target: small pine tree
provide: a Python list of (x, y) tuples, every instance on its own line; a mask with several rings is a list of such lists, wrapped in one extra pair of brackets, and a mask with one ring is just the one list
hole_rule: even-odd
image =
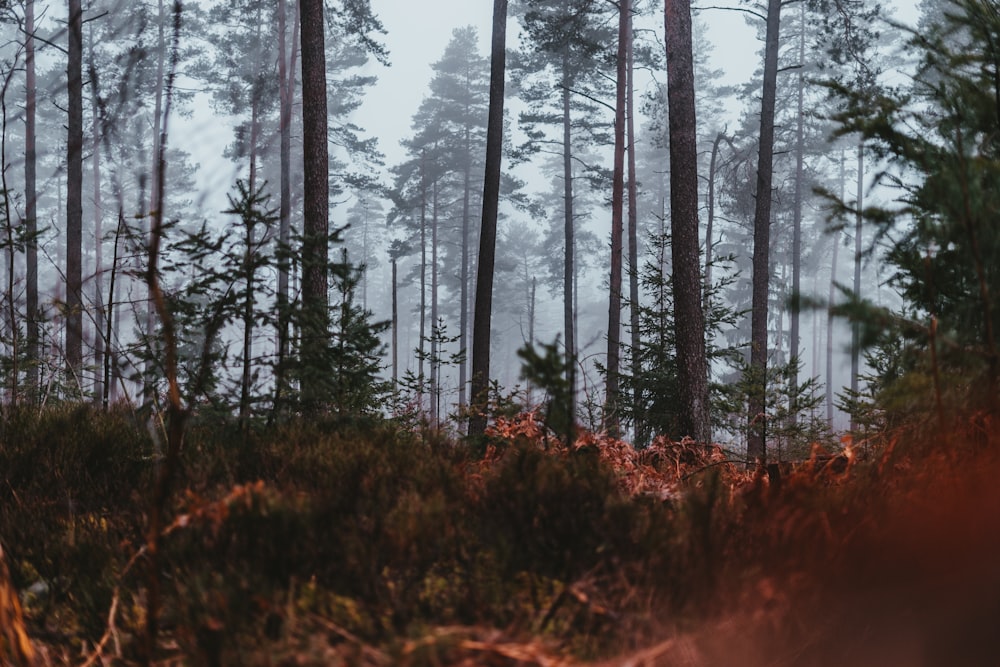
[(332, 266), (332, 285), (337, 295), (337, 302), (333, 304), (331, 321), (334, 329), (329, 354), (332, 373), (329, 386), (332, 409), (339, 414), (362, 415), (376, 412), (382, 405), (385, 398), (391, 391), (391, 384), (380, 378), (384, 367), (385, 346), (378, 336), (391, 326), (387, 321), (374, 322), (372, 313), (356, 304), (356, 291), (363, 274), (363, 268), (349, 264), (347, 250), (342, 248), (341, 262)]

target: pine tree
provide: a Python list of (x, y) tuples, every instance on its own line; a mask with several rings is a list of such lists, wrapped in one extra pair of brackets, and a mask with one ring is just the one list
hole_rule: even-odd
[[(574, 162), (579, 142), (585, 137), (589, 143), (606, 143), (607, 120), (598, 120), (598, 114), (604, 112), (601, 100), (607, 98), (608, 78), (602, 75), (611, 63), (606, 46), (614, 41), (610, 29), (602, 19), (607, 7), (595, 0), (547, 0), (543, 2), (517, 2), (513, 11), (522, 24), (522, 43), (511, 66), (517, 73), (519, 96), (529, 105), (529, 110), (520, 116), (529, 138), (526, 150), (537, 149), (541, 144), (555, 141), (561, 144), (563, 200), (563, 335), (568, 359), (575, 359), (577, 350), (574, 314), (576, 271), (577, 193), (574, 188)], [(575, 401), (576, 383), (576, 361), (567, 364), (571, 400)], [(560, 139), (546, 137), (546, 127), (558, 127)], [(558, 104), (554, 104), (553, 86), (559, 91)]]
[(909, 90), (880, 90), (872, 104), (870, 87), (833, 84), (844, 97), (845, 109), (839, 116), (844, 134), (860, 132), (876, 156), (894, 167), (881, 178), (903, 191), (894, 207), (868, 207), (864, 213), (881, 234), (892, 230), (894, 240), (886, 258), (895, 268), (891, 282), (907, 302), (901, 312), (894, 315), (857, 301), (845, 308), (855, 318), (877, 326), (862, 328), (861, 344), (880, 342), (886, 358), (879, 362), (882, 405), (896, 418), (921, 418), (925, 415), (971, 414), (979, 411), (996, 415), (1000, 366), (996, 333), (999, 322), (994, 297), (1000, 287), (1000, 237), (994, 222), (1000, 203), (995, 185), (1000, 169), (1000, 12), (992, 3), (977, 0), (948, 0), (944, 13), (932, 19), (929, 32), (911, 35), (907, 47), (919, 56), (919, 66)]
[(473, 408), (468, 431), (470, 437), (482, 436), (486, 428), (490, 363), (491, 327), (494, 269), (498, 215), (501, 181), (501, 169), (504, 129), (504, 112), (506, 69), (506, 36), (508, 5), (507, 0), (494, 0), (490, 62), (491, 66), (485, 173), (483, 187), (483, 209), (479, 248), (473, 329), (473, 344), (471, 402)]
[(678, 435), (691, 437), (700, 442), (707, 442), (709, 434), (709, 415), (704, 314), (701, 301), (703, 291), (699, 247), (697, 151), (691, 18), (689, 1), (684, 0), (666, 0), (665, 15), (667, 42), (668, 90), (671, 179), (671, 242), (679, 389), (683, 409)]

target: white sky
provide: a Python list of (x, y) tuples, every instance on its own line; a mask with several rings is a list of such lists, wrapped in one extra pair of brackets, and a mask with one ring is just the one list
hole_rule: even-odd
[[(470, 25), (478, 28), (482, 52), (488, 55), (493, 5), (492, 0), (371, 0), (374, 12), (380, 17), (388, 33), (385, 39), (391, 50), (391, 67), (371, 66), (369, 71), (379, 77), (378, 84), (370, 90), (357, 120), (359, 125), (377, 137), (390, 165), (404, 158), (399, 142), (410, 134), (410, 121), (425, 93), (432, 76), (431, 64), (441, 58), (454, 28)], [(724, 84), (737, 84), (749, 80), (758, 64), (758, 48), (753, 29), (746, 24), (744, 12), (705, 10), (699, 15), (709, 26), (709, 37), (714, 42), (713, 65), (723, 71)], [(897, 18), (905, 23), (914, 23), (917, 17), (916, 0), (892, 0)], [(739, 6), (738, 0), (723, 0), (707, 4), (723, 6)], [(508, 48), (514, 44), (514, 19), (508, 28)], [(662, 17), (655, 23), (662, 34)]]
[(410, 134), (410, 121), (425, 93), (433, 75), (431, 64), (440, 59), (454, 29), (470, 25), (478, 28), (482, 53), (488, 53), (493, 4), (491, 0), (371, 0), (373, 10), (380, 18), (387, 31), (385, 41), (389, 44), (391, 67), (372, 66), (370, 71), (379, 77), (379, 83), (368, 92), (358, 124), (380, 139), (380, 148), (387, 156), (388, 165), (398, 161), (404, 156), (398, 142)]

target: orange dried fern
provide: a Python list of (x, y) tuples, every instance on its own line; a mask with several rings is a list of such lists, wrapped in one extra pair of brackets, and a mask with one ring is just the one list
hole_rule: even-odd
[(12, 584), (9, 571), (5, 561), (3, 549), (0, 545), (0, 664), (11, 664), (17, 667), (27, 667), (35, 664), (35, 652), (26, 630), (23, 614), (18, 595)]

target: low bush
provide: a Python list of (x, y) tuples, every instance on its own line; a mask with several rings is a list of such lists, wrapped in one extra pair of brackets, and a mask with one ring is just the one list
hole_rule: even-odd
[[(323, 665), (363, 654), (373, 663), (444, 664), (483, 649), (482, 632), (444, 632), (442, 628), (500, 628), (508, 638), (542, 637), (551, 651), (587, 658), (609, 656), (740, 608), (785, 609), (794, 598), (807, 605), (825, 590), (850, 591), (857, 580), (876, 581), (891, 569), (908, 582), (916, 576), (890, 564), (904, 546), (928, 555), (913, 566), (922, 573), (939, 554), (913, 525), (907, 509), (918, 508), (933, 532), (976, 551), (995, 549), (996, 541), (973, 528), (991, 522), (1000, 495), (989, 490), (996, 464), (971, 477), (961, 472), (985, 455), (981, 445), (871, 449), (868, 462), (857, 462), (854, 451), (836, 466), (822, 456), (772, 480), (733, 466), (715, 449), (658, 440), (641, 453), (618, 441), (583, 433), (572, 449), (544, 437), (527, 418), (509, 436), (497, 431), (484, 457), (474, 457), (463, 444), (379, 422), (312, 423), (248, 430), (235, 423), (192, 424), (185, 443), (182, 474), (171, 504), (161, 560), (164, 599), (162, 618), (164, 657), (197, 664), (269, 664), (289, 658)], [(0, 453), (0, 535), (34, 635), (75, 651), (109, 638), (109, 611), (123, 659), (134, 654), (143, 629), (145, 513), (157, 460), (148, 429), (126, 412), (103, 415), (84, 408), (60, 408), (40, 414), (14, 414), (5, 425)], [(987, 502), (967, 523), (953, 519), (974, 492)], [(958, 499), (945, 506), (920, 494), (925, 487)], [(490, 644), (501, 655), (524, 653)]]

